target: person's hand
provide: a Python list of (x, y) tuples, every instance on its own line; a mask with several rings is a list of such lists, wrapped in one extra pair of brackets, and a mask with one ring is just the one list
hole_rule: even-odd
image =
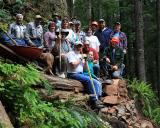
[(61, 55), (62, 59), (63, 58), (66, 56), (63, 52)]
[(35, 46), (32, 41), (29, 41), (29, 45), (33, 47), (35, 47)]
[(110, 63), (110, 60), (107, 56), (106, 58), (106, 62), (109, 63)]
[(118, 69), (118, 68), (115, 64), (113, 67), (112, 65), (112, 70), (115, 71), (119, 70)]
[(97, 64), (98, 61), (97, 60), (93, 60), (93, 63), (96, 64)]
[(126, 54), (127, 52), (127, 50), (125, 49), (123, 49), (123, 53)]

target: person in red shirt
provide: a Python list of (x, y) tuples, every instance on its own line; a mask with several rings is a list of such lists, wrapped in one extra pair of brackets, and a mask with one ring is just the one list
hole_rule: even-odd
[(93, 53), (93, 60), (94, 58), (93, 62), (94, 66), (93, 64), (94, 73), (98, 78), (99, 76), (100, 70), (99, 61), (99, 57), (98, 52), (94, 49), (90, 47), (90, 43), (87, 39), (83, 44), (84, 44), (83, 47), (83, 54), (88, 54), (91, 50)]

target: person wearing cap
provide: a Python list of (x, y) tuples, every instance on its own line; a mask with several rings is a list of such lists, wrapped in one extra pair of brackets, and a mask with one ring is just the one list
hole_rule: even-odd
[(101, 68), (104, 72), (104, 74), (106, 74), (106, 77), (110, 77), (108, 76), (107, 75), (111, 75), (111, 78), (122, 78), (124, 67), (125, 69), (125, 65), (123, 64), (124, 56), (123, 49), (119, 47), (118, 48), (119, 41), (120, 41), (118, 37), (113, 37), (110, 43), (110, 46), (105, 49), (103, 54), (103, 58), (100, 62), (100, 66)]
[(48, 26), (48, 30), (44, 35), (44, 46), (50, 51), (51, 51), (55, 44), (56, 34), (55, 35), (55, 30), (56, 24), (54, 22), (50, 22)]
[(59, 29), (60, 31), (62, 22), (60, 19), (60, 18), (59, 14), (55, 12), (53, 15), (53, 23), (54, 21), (56, 25), (56, 29)]
[[(91, 104), (96, 108), (100, 108), (104, 107), (100, 101), (99, 100), (100, 95), (101, 97), (102, 89), (101, 84), (98, 80), (94, 79), (93, 80), (93, 85), (92, 82), (89, 76), (88, 76), (84, 74), (83, 73), (83, 67), (85, 63), (84, 59), (83, 58), (81, 53), (83, 45), (82, 42), (78, 41), (76, 41), (74, 45), (75, 45), (74, 47), (74, 51), (69, 52), (67, 55), (67, 77), (71, 79), (74, 79), (79, 81), (83, 84), (84, 88), (86, 88), (87, 93), (91, 94), (90, 97)], [(95, 88), (95, 93), (94, 91)]]
[[(61, 32), (62, 33), (58, 35), (57, 33), (57, 36), (55, 45), (52, 50), (52, 54), (54, 55), (55, 61), (53, 71), (54, 69), (54, 73), (59, 75), (59, 77), (65, 78), (66, 68), (66, 60), (65, 62), (66, 58), (66, 54), (71, 51), (72, 51), (71, 45), (70, 44), (66, 38), (69, 33), (70, 32), (66, 29), (62, 29)], [(61, 45), (61, 66), (60, 64), (59, 55), (60, 55), (59, 51), (60, 53), (60, 43)], [(58, 70), (58, 72), (56, 72), (56, 67)], [(60, 65), (61, 67), (61, 72), (60, 69)]]
[(100, 71), (99, 60), (99, 54), (98, 53), (94, 48), (90, 47), (90, 41), (88, 40), (87, 39), (84, 43), (83, 48), (83, 54), (88, 54), (90, 51), (93, 52), (93, 67), (94, 73), (98, 78), (99, 76)]
[(27, 35), (26, 26), (22, 23), (23, 21), (23, 15), (21, 14), (17, 14), (16, 17), (16, 22), (9, 25), (8, 35), (14, 39), (18, 45), (26, 46), (27, 45), (32, 45), (32, 41), (30, 39), (28, 33)]
[(85, 35), (86, 37), (85, 32), (82, 31), (81, 28), (81, 23), (78, 19), (75, 23), (75, 31), (76, 37), (76, 41), (81, 41), (83, 43), (85, 40)]
[(71, 20), (69, 23), (69, 29), (73, 30), (74, 32), (75, 30), (75, 26), (73, 22)]
[(27, 31), (29, 35), (29, 37), (33, 43), (36, 47), (42, 47), (43, 45), (43, 29), (41, 24), (42, 18), (40, 15), (36, 15), (35, 17), (35, 21), (31, 22), (27, 24)]
[(121, 23), (119, 22), (115, 22), (114, 27), (114, 31), (111, 33), (110, 38), (111, 39), (115, 37), (118, 37), (120, 41), (118, 45), (121, 49), (122, 48), (124, 53), (126, 53), (127, 47), (127, 38), (125, 33), (121, 31)]
[(98, 25), (97, 21), (92, 21), (91, 26), (92, 31), (93, 35), (94, 35), (98, 27)]
[(91, 27), (87, 27), (86, 30), (86, 35), (85, 40), (88, 40), (90, 43), (90, 47), (94, 49), (99, 53), (99, 49), (100, 43), (97, 37), (92, 34), (92, 28)]
[(94, 35), (97, 36), (97, 37), (100, 42), (100, 52), (101, 50), (100, 55), (101, 58), (101, 52), (102, 54), (104, 50), (104, 49), (109, 46), (109, 43), (110, 35), (112, 32), (113, 31), (109, 28), (104, 25), (106, 25), (104, 19), (99, 19), (98, 24), (98, 29), (95, 33)]
[(66, 38), (73, 48), (73, 45), (76, 40), (76, 36), (73, 30), (69, 28), (69, 22), (68, 18), (64, 18), (62, 21), (62, 25), (61, 28), (66, 30), (70, 32), (69, 33)]

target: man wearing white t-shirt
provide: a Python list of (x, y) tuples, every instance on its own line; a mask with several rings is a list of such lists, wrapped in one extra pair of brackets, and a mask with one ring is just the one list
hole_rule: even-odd
[(86, 36), (87, 34), (86, 39), (87, 40), (90, 42), (90, 47), (93, 48), (99, 53), (99, 49), (100, 43), (97, 37), (92, 34), (92, 30), (91, 27), (88, 27), (86, 30)]
[(88, 76), (84, 74), (83, 73), (83, 66), (85, 63), (85, 62), (80, 52), (82, 51), (82, 47), (83, 45), (80, 41), (76, 41), (78, 42), (75, 42), (74, 49), (75, 47), (74, 51), (69, 52), (67, 55), (67, 77), (73, 79), (80, 81), (86, 89), (86, 90), (90, 95), (91, 93), (90, 98), (91, 104), (96, 108), (100, 108), (104, 107), (100, 101), (99, 102), (99, 97), (100, 97), (102, 93), (102, 89), (101, 84), (98, 80), (94, 79), (93, 80), (93, 85), (92, 82), (89, 76)]

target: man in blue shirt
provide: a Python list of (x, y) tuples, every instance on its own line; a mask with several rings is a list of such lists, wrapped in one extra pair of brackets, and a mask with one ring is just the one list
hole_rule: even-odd
[(98, 29), (95, 33), (94, 35), (97, 36), (100, 42), (100, 51), (99, 49), (100, 53), (100, 57), (101, 57), (101, 53), (103, 53), (104, 49), (109, 46), (109, 43), (110, 35), (112, 32), (112, 30), (110, 28), (106, 27), (105, 28), (105, 23), (104, 19), (100, 19), (98, 22)]

